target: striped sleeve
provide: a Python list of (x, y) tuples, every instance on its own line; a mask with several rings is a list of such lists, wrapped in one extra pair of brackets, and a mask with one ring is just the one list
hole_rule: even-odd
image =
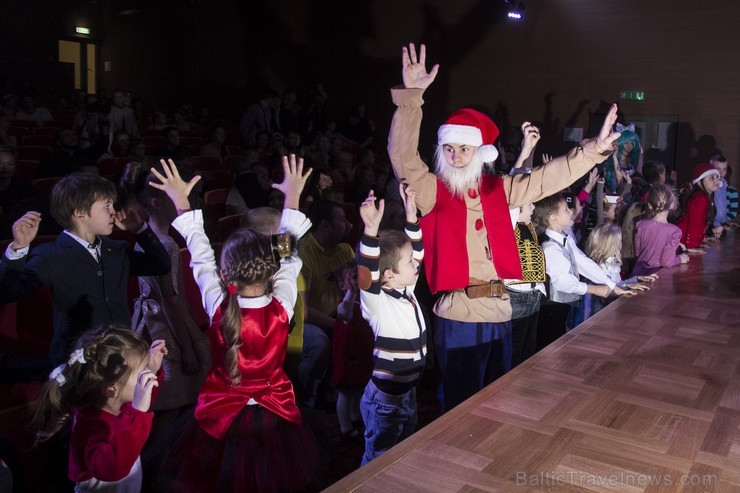
[(376, 295), (380, 293), (381, 285), (379, 267), (379, 257), (380, 253), (379, 244), (379, 238), (365, 235), (361, 238), (358, 261), (358, 281), (360, 289)]
[(730, 221), (736, 218), (738, 214), (738, 190), (731, 186), (728, 186), (726, 191), (727, 197), (727, 220)]
[(405, 232), (411, 240), (413, 251), (413, 258), (422, 264), (424, 257), (424, 249), (422, 239), (422, 233), (421, 228), (419, 222), (415, 223), (407, 223), (406, 225)]

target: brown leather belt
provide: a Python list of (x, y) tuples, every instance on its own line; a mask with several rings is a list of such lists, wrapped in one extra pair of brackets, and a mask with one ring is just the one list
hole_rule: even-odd
[(506, 287), (501, 280), (493, 280), (483, 284), (478, 284), (467, 286), (466, 288), (454, 290), (454, 292), (463, 292), (471, 299), (495, 297), (503, 297), (507, 292)]

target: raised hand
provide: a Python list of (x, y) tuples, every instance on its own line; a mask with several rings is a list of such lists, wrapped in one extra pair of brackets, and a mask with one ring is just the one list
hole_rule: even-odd
[(537, 144), (540, 139), (540, 129), (529, 122), (524, 122), (521, 127), (523, 133), (522, 148), (522, 155), (526, 151), (531, 152)]
[(190, 205), (188, 197), (194, 186), (201, 179), (200, 175), (194, 176), (189, 182), (185, 182), (181, 177), (175, 163), (170, 159), (166, 161), (163, 158), (160, 162), (164, 171), (164, 176), (154, 168), (151, 168), (151, 172), (162, 183), (149, 182), (150, 186), (163, 191), (168, 195), (173, 202), (179, 214), (190, 209)]
[(590, 193), (596, 185), (598, 177), (598, 168), (594, 167), (588, 176), (587, 182), (584, 187), (584, 190), (588, 191)]
[(544, 153), (542, 155), (542, 163), (545, 164), (552, 160), (552, 156), (548, 154)]
[(278, 184), (273, 184), (272, 187), (282, 192), (285, 196), (285, 200), (284, 207), (291, 209), (298, 209), (299, 205), (300, 197), (305, 185), (313, 170), (309, 168), (304, 175), (303, 170), (303, 158), (296, 159), (296, 154), (282, 157), (282, 164), (284, 173), (284, 177), (282, 182)]
[(420, 45), (420, 50), (418, 58), (414, 44), (410, 43), (408, 48), (404, 46), (402, 50), (402, 75), (405, 88), (418, 88), (425, 89), (435, 80), (439, 68), (438, 64), (434, 65), (428, 73), (425, 65), (426, 61), (426, 48), (424, 44)]
[(18, 250), (29, 245), (37, 235), (41, 219), (41, 215), (39, 212), (29, 211), (16, 221), (14, 223), (12, 227), (13, 241), (11, 248), (14, 250)]
[(164, 340), (155, 340), (151, 345), (147, 355), (147, 368), (154, 373), (158, 372), (161, 367), (163, 359), (168, 353)]
[(399, 191), (406, 213), (406, 219), (408, 223), (416, 224), (417, 220), (417, 212), (416, 199), (417, 193), (413, 187), (404, 183), (399, 183)]
[(142, 412), (148, 412), (151, 405), (151, 399), (153, 388), (158, 385), (157, 376), (150, 370), (144, 370), (138, 374), (136, 385), (134, 389), (134, 394), (132, 403), (132, 407)]
[(616, 104), (612, 104), (608, 112), (604, 122), (596, 139), (596, 151), (602, 154), (607, 155), (612, 152), (613, 152), (614, 144), (621, 134), (613, 131), (614, 124), (616, 123), (618, 108)]
[(379, 226), (383, 216), (384, 208), (384, 200), (380, 200), (377, 209), (375, 205), (376, 198), (372, 189), (367, 197), (360, 207), (360, 215), (365, 225), (365, 233), (369, 236), (377, 236)]

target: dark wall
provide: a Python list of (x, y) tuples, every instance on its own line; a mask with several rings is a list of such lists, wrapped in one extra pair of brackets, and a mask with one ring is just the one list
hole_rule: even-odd
[[(502, 1), (380, 0), (369, 2), (329, 0), (280, 1), (196, 0), (114, 0), (51, 2), (32, 0), (11, 2), (9, 14), (0, 25), (14, 36), (10, 45), (19, 52), (47, 59), (55, 55), (55, 37), (73, 28), (76, 18), (88, 18), (101, 42), (101, 61), (111, 61), (112, 72), (101, 72), (100, 85), (110, 90), (118, 85), (169, 108), (184, 102), (208, 103), (216, 113), (235, 118), (263, 87), (306, 89), (319, 80), (326, 84), (335, 116), (340, 117), (352, 103), (364, 99), (381, 132), (386, 130), (392, 109), (387, 88), (400, 82), (400, 46), (410, 41), (427, 42), (430, 63), (441, 63), (440, 77), (427, 93), (422, 143), (427, 150), (434, 141), (435, 128), (450, 110), (472, 103), (496, 115), (497, 119), (517, 126), (523, 119), (545, 122), (544, 152), (563, 146), (556, 134), (567, 120), (588, 130), (590, 116), (625, 90), (643, 90), (646, 101), (621, 103), (622, 112), (631, 115), (677, 115), (680, 121), (677, 163), (682, 178), (688, 178), (692, 164), (719, 147), (734, 164), (740, 157), (740, 92), (740, 64), (735, 62), (740, 48), (740, 35), (735, 34), (740, 2), (673, 0), (528, 1), (524, 22), (514, 23), (502, 21)], [(140, 12), (129, 16), (114, 15), (125, 4), (135, 4)]]

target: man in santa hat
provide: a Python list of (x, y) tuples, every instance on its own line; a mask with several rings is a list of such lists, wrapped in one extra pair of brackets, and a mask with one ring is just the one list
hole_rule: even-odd
[[(566, 155), (555, 159), (527, 174), (499, 177), (483, 173), (483, 164), (494, 162), (498, 153), (493, 143), (500, 133), (492, 120), (482, 113), (466, 108), (454, 112), (439, 129), (437, 151), (435, 155), (436, 174), (430, 171), (417, 153), (424, 91), (434, 80), (440, 67), (436, 65), (427, 73), (425, 46), (421, 45), (418, 58), (414, 44), (410, 44), (402, 53), (404, 86), (392, 89), (392, 97), (396, 107), (390, 131), (388, 149), (394, 171), (399, 180), (407, 182), (416, 189), (424, 240), (426, 273), (431, 292), (440, 294), (434, 308), (437, 319), (435, 346), (443, 377), (440, 393), (442, 412), (451, 409), (508, 371), (511, 365), (511, 310), (503, 279), (521, 279), (521, 268), (509, 210), (553, 194), (568, 186), (612, 153), (612, 144), (620, 135), (612, 132), (617, 110), (616, 104), (611, 107), (599, 135), (583, 142)], [(530, 152), (539, 137), (537, 128), (526, 126), (523, 152)]]

